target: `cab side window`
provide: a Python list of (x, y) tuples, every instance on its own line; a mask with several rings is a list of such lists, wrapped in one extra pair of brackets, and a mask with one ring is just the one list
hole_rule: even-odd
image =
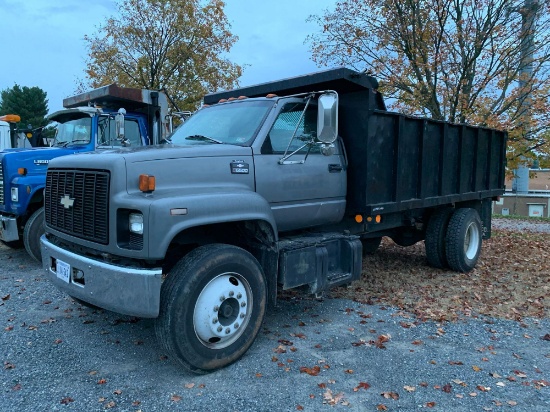
[[(114, 119), (109, 120), (106, 116), (99, 119), (98, 138), (98, 145), (115, 146), (121, 146), (121, 142), (117, 137)], [(135, 120), (129, 119), (125, 119), (125, 136), (130, 142), (131, 147), (141, 146), (143, 145), (138, 122)]]
[[(305, 103), (287, 103), (283, 107), (272, 127), (263, 145), (261, 150), (263, 154), (284, 154), (288, 147), (288, 153), (291, 153), (303, 146), (305, 142), (310, 140), (316, 137), (317, 127), (317, 107), (310, 104), (307, 109), (303, 117), (300, 119), (305, 107)], [(319, 147), (316, 145), (310, 149), (309, 153), (319, 153)], [(300, 149), (298, 153), (308, 153), (308, 146)], [(295, 129), (296, 131), (294, 139), (292, 137)]]

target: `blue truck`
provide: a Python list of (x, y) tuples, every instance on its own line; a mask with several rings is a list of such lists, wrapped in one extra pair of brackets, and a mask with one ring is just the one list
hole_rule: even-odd
[(44, 223), (43, 194), (46, 183), (46, 173), (50, 160), (57, 157), (78, 153), (126, 146), (137, 147), (158, 143), (169, 130), (167, 97), (164, 93), (145, 89), (125, 88), (112, 84), (88, 92), (67, 98), (63, 100), (64, 109), (47, 116), (55, 130), (55, 137), (48, 143), (48, 147), (13, 148), (0, 151), (0, 240), (5, 244), (12, 247), (24, 245), (28, 253), (37, 261), (41, 261), (40, 238), (44, 231)]

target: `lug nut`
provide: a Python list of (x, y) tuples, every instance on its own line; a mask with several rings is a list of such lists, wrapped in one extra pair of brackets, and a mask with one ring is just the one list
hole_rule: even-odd
[(218, 326), (217, 330), (218, 332), (222, 332), (223, 328), (220, 326)]
[(220, 297), (220, 302), (223, 302), (225, 300), (225, 296), (223, 295), (221, 296)]
[(212, 323), (215, 324), (219, 321), (218, 320), (217, 318), (213, 318)]
[(233, 297), (234, 296), (234, 292), (232, 291), (230, 291), (229, 294), (230, 297)]
[(229, 334), (231, 332), (230, 328), (227, 328), (225, 331), (226, 334)]
[(239, 326), (239, 324), (237, 323), (236, 324), (235, 322), (234, 327), (236, 330)]
[(219, 306), (214, 306), (213, 310), (215, 311), (213, 312), (218, 312), (219, 310)]
[(245, 317), (245, 314), (243, 313), (241, 313), (240, 316), (241, 319)]
[(246, 302), (241, 302), (241, 307), (245, 307), (246, 306)]
[(237, 294), (237, 299), (241, 299), (242, 298), (242, 294), (240, 293)]

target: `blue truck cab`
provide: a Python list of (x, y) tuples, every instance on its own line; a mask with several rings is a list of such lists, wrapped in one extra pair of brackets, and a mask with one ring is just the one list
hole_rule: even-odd
[(138, 147), (159, 143), (169, 130), (167, 125), (168, 111), (166, 95), (156, 91), (119, 87), (113, 84), (82, 94), (64, 99), (63, 104), (65, 108), (48, 116), (55, 131), (55, 137), (47, 143), (49, 147), (19, 148), (0, 150), (0, 240), (9, 246), (15, 247), (22, 243), (30, 255), (37, 261), (41, 260), (39, 237), (44, 233), (43, 191), (46, 184), (46, 173), (50, 160), (57, 157), (91, 151), (125, 147)]

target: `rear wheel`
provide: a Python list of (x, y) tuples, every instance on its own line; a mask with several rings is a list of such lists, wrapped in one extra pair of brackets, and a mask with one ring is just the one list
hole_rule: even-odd
[(450, 268), (459, 272), (470, 272), (476, 265), (481, 251), (482, 241), (482, 225), (479, 215), (476, 210), (468, 208), (456, 210), (451, 217), (448, 226), (446, 240), (446, 256)]
[(214, 244), (200, 247), (192, 251), (175, 265), (162, 286), (160, 313), (155, 325), (158, 340), (172, 356), (176, 358), (185, 368), (196, 373), (207, 373), (226, 366), (238, 360), (252, 344), (261, 326), (265, 313), (267, 297), (266, 284), (262, 269), (256, 259), (247, 251), (231, 245)]
[(447, 230), (449, 221), (452, 214), (453, 210), (449, 208), (435, 210), (430, 218), (427, 225), (425, 242), (426, 254), (429, 265), (436, 268), (447, 268), (448, 264), (446, 256), (445, 246)]
[(44, 208), (42, 207), (33, 213), (26, 223), (24, 228), (23, 237), (24, 246), (29, 255), (39, 262), (41, 262), (41, 258), (40, 237), (45, 233), (44, 224)]

